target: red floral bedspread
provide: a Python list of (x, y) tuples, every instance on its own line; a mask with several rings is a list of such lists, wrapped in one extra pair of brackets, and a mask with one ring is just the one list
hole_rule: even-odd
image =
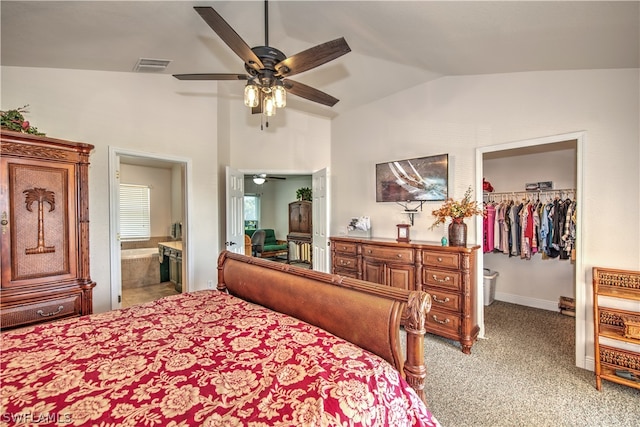
[(131, 426), (316, 426), (337, 425), (420, 426), (437, 424), (415, 393), (387, 362), (318, 328), (217, 291), (201, 291), (167, 298), (140, 306), (2, 333), (0, 424)]

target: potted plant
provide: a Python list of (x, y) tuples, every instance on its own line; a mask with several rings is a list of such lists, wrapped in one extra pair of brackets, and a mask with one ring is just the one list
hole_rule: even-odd
[(312, 191), (309, 187), (304, 187), (299, 189), (296, 192), (297, 200), (306, 201), (312, 201)]
[(447, 218), (452, 218), (448, 228), (449, 240), (449, 246), (466, 246), (467, 226), (464, 222), (464, 218), (470, 217), (476, 215), (485, 215), (485, 211), (479, 207), (477, 201), (471, 201), (471, 194), (472, 190), (469, 186), (461, 201), (457, 201), (452, 198), (448, 198), (440, 208), (432, 211), (432, 215), (434, 215), (436, 220), (429, 229), (431, 229), (446, 222)]

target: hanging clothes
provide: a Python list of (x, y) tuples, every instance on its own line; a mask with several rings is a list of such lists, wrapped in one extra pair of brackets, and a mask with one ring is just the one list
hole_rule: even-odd
[[(522, 259), (530, 259), (538, 253), (544, 259), (575, 259), (576, 221), (576, 201), (569, 198), (554, 197), (542, 203), (539, 192), (537, 198), (532, 194), (527, 193), (522, 201), (509, 200), (498, 203), (491, 201), (485, 202), (486, 216), (483, 222), (483, 249), (485, 253), (491, 252), (502, 253), (512, 257), (516, 256)], [(492, 193), (490, 197), (501, 196), (501, 193)]]

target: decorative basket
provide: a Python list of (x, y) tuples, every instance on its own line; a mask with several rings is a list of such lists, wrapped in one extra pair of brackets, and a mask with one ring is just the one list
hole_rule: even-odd
[(640, 340), (640, 316), (621, 316), (624, 324), (624, 337), (628, 338)]

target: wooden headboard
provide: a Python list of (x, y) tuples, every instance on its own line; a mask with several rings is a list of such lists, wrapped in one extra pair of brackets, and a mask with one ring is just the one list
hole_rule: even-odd
[[(410, 291), (296, 267), (280, 263), (223, 251), (218, 258), (218, 289), (245, 300), (291, 316), (317, 326), (380, 356), (393, 365), (416, 391), (423, 401), (426, 370), (424, 359), (424, 342), (426, 315), (432, 305), (428, 293), (417, 291)], [(400, 322), (404, 310), (407, 314), (405, 329), (407, 334), (406, 347), (403, 352), (400, 336)]]

